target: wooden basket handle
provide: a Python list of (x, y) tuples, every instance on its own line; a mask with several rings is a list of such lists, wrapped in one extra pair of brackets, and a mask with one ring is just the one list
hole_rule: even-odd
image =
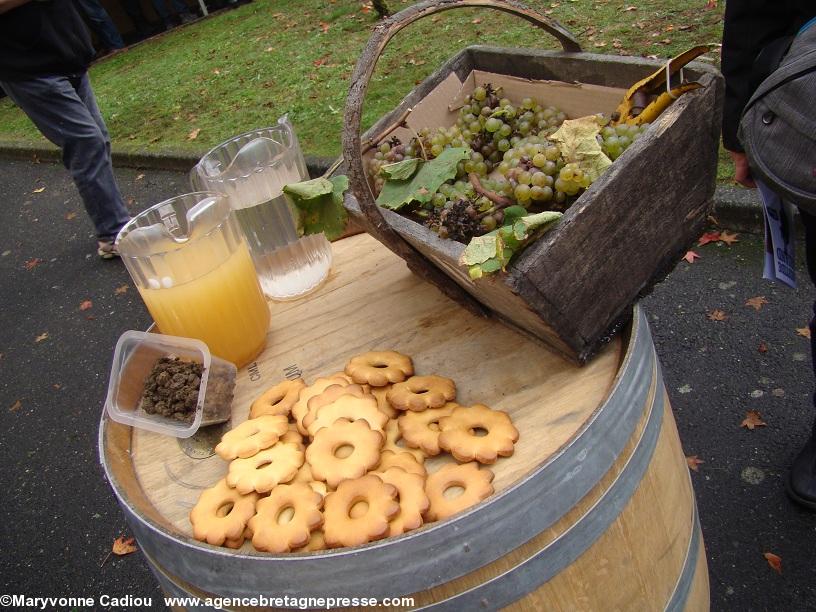
[(581, 46), (571, 33), (556, 22), (531, 10), (515, 0), (425, 0), (409, 7), (382, 21), (376, 26), (355, 68), (346, 102), (343, 133), (343, 158), (347, 164), (351, 189), (371, 227), (372, 232), (384, 245), (404, 259), (413, 272), (436, 285), (447, 295), (475, 313), (484, 316), (487, 312), (474, 298), (406, 242), (387, 223), (377, 205), (367, 179), (362, 159), (361, 128), (362, 109), (366, 91), (377, 62), (388, 42), (403, 28), (424, 17), (450, 9), (474, 7), (495, 9), (518, 16), (534, 24), (553, 36), (560, 42), (565, 52), (581, 52)]

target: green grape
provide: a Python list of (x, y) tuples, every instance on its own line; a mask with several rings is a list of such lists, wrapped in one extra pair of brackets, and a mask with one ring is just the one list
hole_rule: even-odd
[(551, 178), (542, 172), (538, 171), (534, 173), (533, 172), (531, 182), (533, 186), (543, 187), (547, 185), (547, 178)]
[(477, 86), (473, 91), (472, 97), (478, 101), (484, 101), (487, 96), (487, 92), (485, 88), (481, 86)]
[(531, 186), (524, 184), (520, 184), (515, 187), (514, 192), (516, 198), (520, 203), (522, 202), (529, 201), (531, 196)]
[(502, 122), (497, 118), (492, 117), (487, 119), (484, 126), (487, 131), (493, 133), (497, 132), (502, 126)]

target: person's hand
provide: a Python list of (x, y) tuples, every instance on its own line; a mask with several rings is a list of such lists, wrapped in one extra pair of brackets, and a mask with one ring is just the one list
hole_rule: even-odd
[(728, 151), (734, 163), (735, 167), (734, 180), (738, 183), (746, 187), (752, 188), (756, 188), (756, 184), (752, 177), (746, 154), (743, 152)]

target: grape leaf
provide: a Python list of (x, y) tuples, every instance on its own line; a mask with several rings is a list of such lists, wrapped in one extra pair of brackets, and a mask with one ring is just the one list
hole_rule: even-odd
[(418, 158), (410, 158), (399, 162), (385, 165), (380, 168), (380, 174), (387, 179), (396, 180), (405, 180), (411, 178), (417, 170), (421, 160)]
[(513, 225), (513, 233), (518, 240), (526, 240), (530, 235), (531, 231), (536, 230), (556, 221), (561, 218), (562, 213), (554, 211), (545, 211), (540, 213), (524, 216), (518, 219)]
[(519, 205), (514, 205), (505, 208), (503, 212), (504, 212), (504, 217), (502, 225), (511, 225), (518, 219), (526, 215), (528, 211), (523, 207)]
[(573, 120), (565, 120), (562, 125), (550, 138), (556, 142), (561, 154), (568, 163), (577, 163), (580, 169), (588, 176), (591, 181), (595, 181), (612, 162), (603, 152), (597, 138), (600, 128), (596, 115), (591, 115)]
[(339, 175), (327, 179), (323, 177), (284, 186), (283, 191), (286, 195), (289, 202), (297, 212), (299, 218), (298, 226), (303, 228), (304, 234), (314, 234), (323, 232), (328, 240), (334, 240), (343, 234), (347, 219), (347, 214), (343, 205), (343, 193), (347, 190), (349, 182), (347, 176)]
[(428, 202), (444, 182), (456, 176), (457, 166), (459, 162), (470, 157), (472, 151), (468, 148), (460, 147), (445, 149), (439, 156), (432, 160), (419, 164), (419, 169), (411, 179), (401, 180), (386, 180), (384, 185), (376, 201), (378, 205), (393, 210), (398, 210), (410, 202), (417, 201), (421, 203)]

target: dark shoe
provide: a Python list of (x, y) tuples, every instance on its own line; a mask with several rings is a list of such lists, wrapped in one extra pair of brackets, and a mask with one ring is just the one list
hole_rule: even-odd
[(816, 512), (816, 435), (810, 439), (797, 456), (792, 465), (788, 475), (787, 484), (787, 494), (794, 501), (802, 506)]

